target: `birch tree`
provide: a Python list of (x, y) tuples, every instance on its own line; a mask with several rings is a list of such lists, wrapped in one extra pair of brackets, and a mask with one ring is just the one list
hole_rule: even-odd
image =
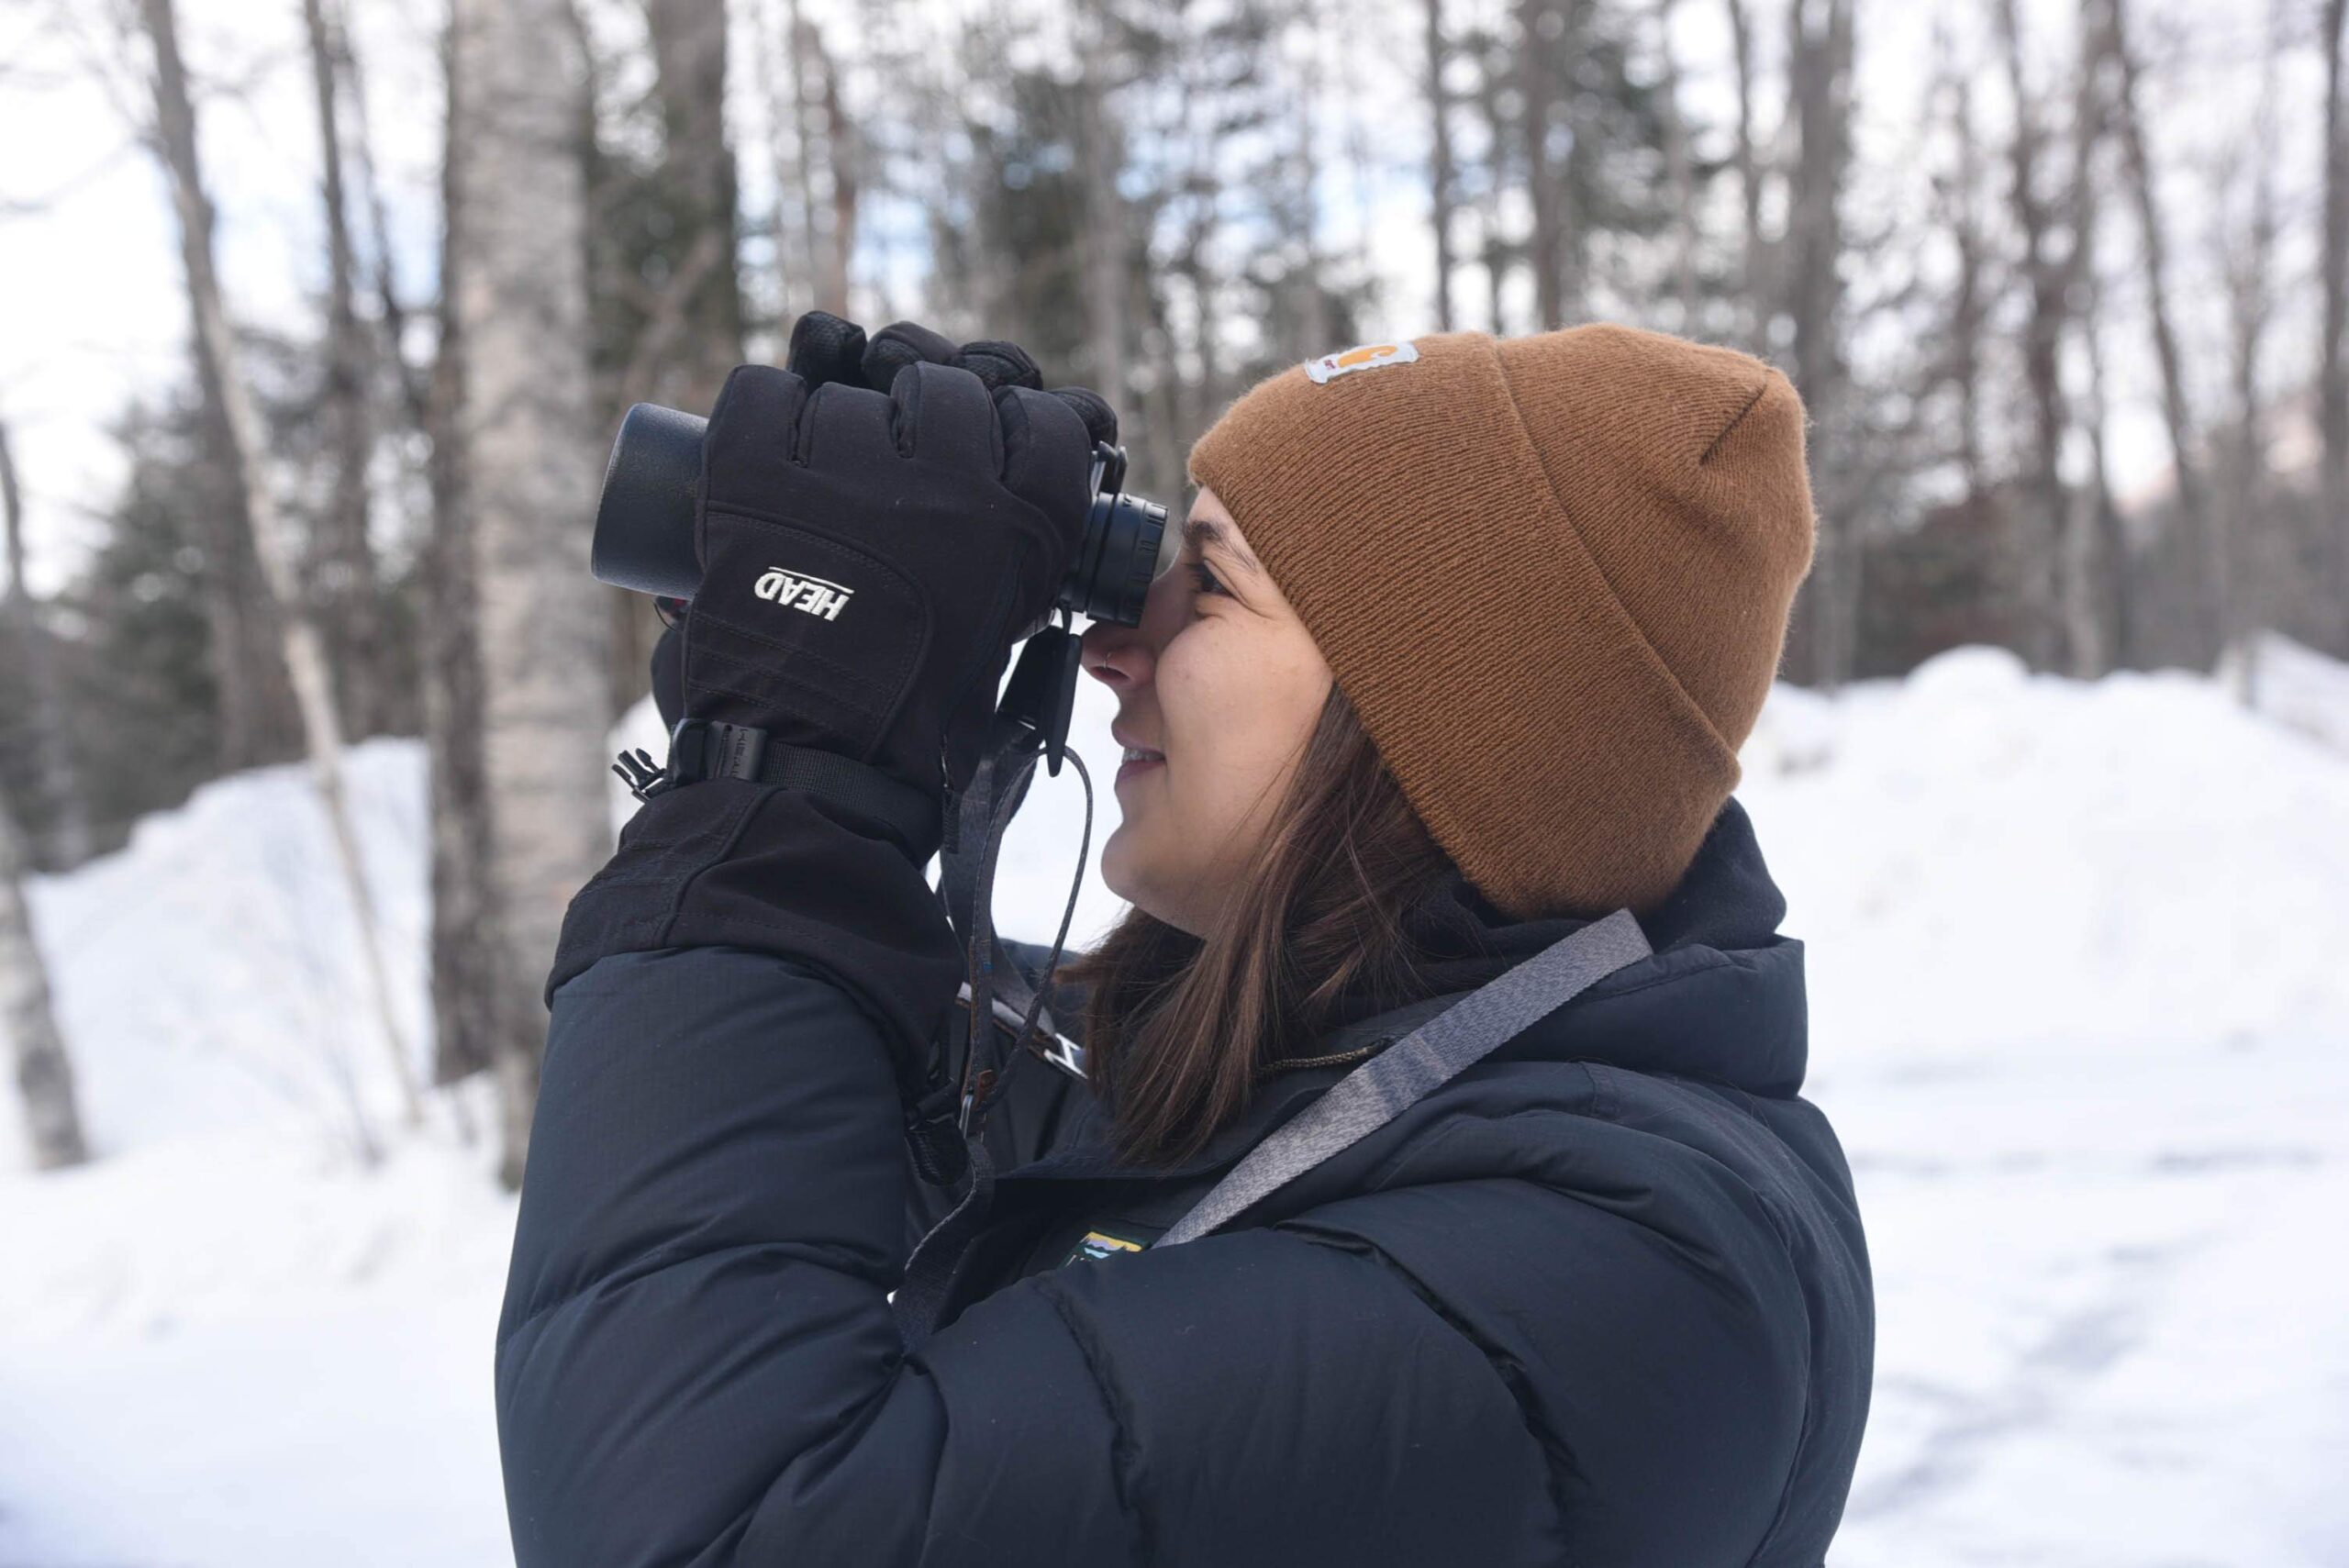
[(609, 854), (605, 750), (609, 705), (604, 673), (609, 618), (587, 561), (603, 433), (591, 429), (584, 148), (585, 58), (568, 0), (456, 0), (452, 14), (450, 164), (452, 307), (460, 361), (451, 433), (471, 539), (467, 565), (478, 606), (484, 783), (487, 812), (490, 923), (495, 943), (499, 995), (492, 1024), (502, 1124), (501, 1180), (518, 1187), (524, 1168), (545, 1022), (540, 995), (568, 901)]
[[(79, 1163), (88, 1159), (69, 1056), (51, 1007), (50, 984), (22, 882), (32, 867), (21, 828), (5, 794), (0, 794), (0, 1028), (7, 1036), (29, 1146), (36, 1169), (53, 1169)], [(37, 740), (44, 755), (63, 756), (63, 731), (48, 728), (54, 720), (54, 688), (46, 680), (47, 659), (30, 646), (46, 636), (32, 617), (33, 603), (24, 580), (22, 499), (5, 425), (0, 422), (0, 522), (5, 522), (9, 578), (6, 594), (8, 619), (26, 645), (28, 676), (35, 684), (36, 723), (44, 732)], [(41, 781), (52, 789), (57, 783), (51, 776)], [(50, 704), (40, 702), (46, 687)]]
[(342, 724), (321, 638), (300, 601), (284, 525), (265, 469), (262, 417), (244, 375), (214, 261), (211, 203), (201, 174), (195, 113), (180, 53), (173, 0), (141, 0), (141, 16), (152, 51), (155, 144), (169, 173), (181, 229), (184, 272), (200, 358), (210, 366), (228, 428), (237, 490), (243, 501), (245, 528), (263, 570), (264, 606), (284, 629), (284, 660), (298, 704), (312, 778), (319, 795), (340, 870), (351, 899), (376, 1024), (409, 1125), (421, 1122), (421, 1106), (392, 994), (373, 900), (366, 882), (342, 770)]

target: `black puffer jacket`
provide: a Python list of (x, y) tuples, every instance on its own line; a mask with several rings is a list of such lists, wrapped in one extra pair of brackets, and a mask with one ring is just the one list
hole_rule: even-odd
[[(497, 1351), (497, 1405), (516, 1550), (522, 1565), (704, 1564), (1817, 1564), (1840, 1517), (1866, 1412), (1874, 1321), (1864, 1244), (1845, 1163), (1824, 1118), (1798, 1096), (1807, 1050), (1800, 944), (1773, 934), (1784, 907), (1733, 802), (1672, 902), (1642, 922), (1655, 949), (1221, 1232), (1175, 1249), (1129, 1251), (1173, 1223), (1240, 1155), (1341, 1076), (1346, 1064), (1284, 1071), (1199, 1160), (1144, 1178), (1110, 1170), (1083, 1088), (1031, 1062), (1019, 1101), (994, 1130), (1008, 1161), (990, 1222), (955, 1272), (945, 1326), (907, 1355), (887, 1306), (915, 1230), (940, 1205), (907, 1176), (896, 1088), (863, 979), (777, 951), (683, 946), (607, 953), (559, 988)], [(1467, 989), (1547, 945), (1574, 922), (1464, 923), (1458, 905), (1439, 914), (1462, 942), (1442, 980)], [(1300, 1056), (1374, 1049), (1446, 1001), (1358, 1019)]]

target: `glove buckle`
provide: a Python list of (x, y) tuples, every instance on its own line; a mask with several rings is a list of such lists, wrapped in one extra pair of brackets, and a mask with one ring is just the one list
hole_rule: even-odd
[(641, 803), (669, 786), (665, 769), (654, 765), (647, 751), (638, 749), (620, 751), (611, 769), (629, 787), (631, 795)]
[(757, 781), (763, 762), (769, 737), (764, 729), (705, 719), (683, 717), (672, 731), (667, 775), (671, 786), (720, 777)]
[(765, 758), (769, 737), (764, 729), (685, 717), (672, 729), (667, 766), (656, 769), (645, 751), (623, 751), (611, 767), (640, 802), (678, 785), (722, 776), (758, 781)]

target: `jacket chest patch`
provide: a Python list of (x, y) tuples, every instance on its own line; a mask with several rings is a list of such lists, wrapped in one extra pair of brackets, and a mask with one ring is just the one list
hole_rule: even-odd
[(1062, 1266), (1082, 1262), (1098, 1262), (1122, 1253), (1138, 1252), (1146, 1249), (1146, 1239), (1119, 1233), (1108, 1228), (1089, 1229), (1076, 1243), (1062, 1262)]

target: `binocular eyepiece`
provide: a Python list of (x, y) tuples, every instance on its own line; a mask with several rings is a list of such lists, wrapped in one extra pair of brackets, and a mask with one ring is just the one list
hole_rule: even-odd
[[(601, 582), (655, 595), (690, 600), (700, 585), (701, 567), (695, 548), (694, 527), (707, 419), (661, 406), (639, 402), (624, 417), (608, 461), (591, 547), (591, 572)], [(1124, 448), (1097, 443), (1090, 478), (1093, 495), (1082, 539), (1052, 606), (1013, 639), (1021, 641), (1045, 628), (1057, 609), (1130, 627), (1140, 622), (1149, 587), (1179, 553), (1180, 533), (1168, 529), (1165, 506), (1122, 490), (1128, 463)]]

